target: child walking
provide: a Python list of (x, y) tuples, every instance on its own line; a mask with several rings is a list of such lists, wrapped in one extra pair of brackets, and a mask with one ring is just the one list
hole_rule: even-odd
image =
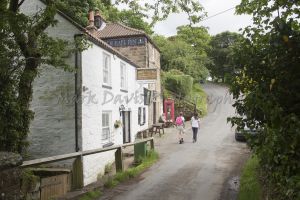
[(198, 113), (195, 113), (193, 117), (191, 119), (192, 126), (193, 136), (193, 142), (194, 144), (197, 140), (197, 136), (198, 130), (200, 127), (200, 121), (198, 117)]

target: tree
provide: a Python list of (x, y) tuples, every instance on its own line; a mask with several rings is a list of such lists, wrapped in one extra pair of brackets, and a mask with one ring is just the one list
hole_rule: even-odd
[(185, 25), (183, 26), (181, 26), (177, 27), (177, 37), (181, 39), (192, 46), (195, 50), (199, 56), (206, 57), (207, 55), (206, 51), (207, 52), (209, 50), (210, 46), (209, 41), (210, 43), (211, 38), (206, 27), (201, 27)]
[(227, 31), (216, 35), (212, 37), (212, 38), (210, 42), (211, 48), (209, 52), (209, 56), (212, 62), (211, 63), (208, 67), (212, 77), (216, 77), (218, 79), (222, 79), (223, 83), (224, 81), (226, 76), (232, 76), (235, 70), (230, 63), (231, 61), (233, 50), (233, 46), (242, 39), (241, 35), (237, 33)]
[[(162, 1), (160, 0), (151, 1), (133, 0), (116, 0), (116, 4), (125, 3), (129, 6), (131, 10), (137, 12), (137, 11), (142, 13), (146, 16), (152, 17), (151, 18), (151, 26), (153, 26), (156, 22), (164, 20), (170, 15), (168, 14), (174, 13), (183, 12), (187, 14), (189, 20), (191, 25), (200, 22), (201, 19), (206, 16), (204, 9), (200, 3), (196, 0), (175, 0), (177, 1), (167, 0)], [(149, 13), (153, 13), (153, 15), (149, 16)]]
[[(162, 1), (158, 0), (145, 3), (140, 0), (119, 0), (115, 1), (115, 4), (112, 4), (110, 0), (100, 1), (102, 0), (71, 0), (73, 1), (65, 0), (58, 0), (58, 7), (83, 26), (87, 26), (88, 22), (87, 17), (88, 10), (98, 8), (105, 19), (110, 22), (121, 22), (126, 25), (130, 27), (140, 29), (151, 35), (153, 32), (152, 27), (159, 21), (166, 19), (169, 15), (171, 13), (183, 12), (187, 13), (189, 19), (191, 24), (194, 24), (200, 21), (205, 15), (203, 7), (197, 1), (193, 0), (167, 1)], [(120, 4), (125, 4), (130, 9), (119, 10), (116, 6)], [(151, 12), (154, 15), (150, 15)]]
[(38, 73), (38, 67), (44, 64), (49, 64), (55, 66), (67, 67), (61, 55), (66, 55), (66, 51), (69, 46), (66, 41), (49, 37), (45, 31), (47, 27), (55, 25), (56, 22), (54, 18), (56, 11), (56, 5), (52, 1), (48, 0), (46, 8), (42, 11), (31, 17), (25, 15), (19, 12), (20, 7), (24, 1), (12, 0), (1, 1), (0, 8), (1, 17), (0, 30), (1, 43), (0, 48), (1, 61), (0, 81), (0, 150), (17, 152), (21, 153), (26, 145), (26, 139), (30, 122), (33, 117), (33, 113), (29, 108), (32, 95), (32, 84)]
[(251, 139), (250, 144), (254, 151), (258, 156), (264, 175), (267, 179), (267, 186), (271, 188), (272, 193), (270, 199), (286, 199), (291, 200), (300, 198), (300, 173), (299, 175), (300, 167), (299, 163), (300, 157), (300, 86), (300, 72), (299, 68), (300, 58), (300, 25), (299, 21), (300, 17), (300, 1), (283, 0), (279, 1), (244, 0), (237, 8), (237, 13), (249, 13), (253, 15), (253, 26), (245, 28), (244, 33), (248, 39), (242, 42), (239, 46), (235, 47), (235, 57), (234, 62), (236, 66), (241, 68), (241, 70), (234, 79), (231, 85), (231, 91), (235, 100), (234, 105), (239, 115), (244, 117), (234, 117), (229, 120), (234, 124), (236, 124), (241, 128), (246, 124), (259, 130), (258, 136)]
[(157, 44), (161, 51), (161, 68), (166, 71), (168, 71), (172, 69), (176, 69), (181, 71), (185, 74), (193, 77), (195, 81), (207, 78), (208, 72), (203, 63), (201, 56), (200, 57), (192, 46), (181, 39), (177, 37), (166, 38), (162, 36), (155, 36), (154, 39), (155, 43)]

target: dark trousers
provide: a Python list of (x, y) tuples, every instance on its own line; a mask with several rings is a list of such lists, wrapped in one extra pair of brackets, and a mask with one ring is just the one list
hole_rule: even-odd
[(193, 139), (196, 143), (197, 139), (198, 128), (194, 127), (192, 127), (193, 135)]

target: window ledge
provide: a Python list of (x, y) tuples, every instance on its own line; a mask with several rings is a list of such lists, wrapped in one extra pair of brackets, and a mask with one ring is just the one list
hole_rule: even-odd
[(104, 143), (103, 148), (109, 147), (114, 145), (114, 143), (112, 142), (110, 142), (105, 144)]
[(120, 89), (121, 92), (128, 93), (128, 90), (124, 89)]
[(102, 88), (111, 89), (112, 89), (112, 87), (107, 85), (102, 85)]

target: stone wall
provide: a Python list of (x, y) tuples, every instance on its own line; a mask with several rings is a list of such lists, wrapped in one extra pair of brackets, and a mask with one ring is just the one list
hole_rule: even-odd
[(146, 68), (147, 66), (147, 55), (146, 46), (130, 46), (126, 47), (113, 47), (120, 52), (125, 56), (131, 60), (139, 66), (143, 68)]
[(20, 190), (21, 186), (20, 179), (21, 174), (21, 170), (19, 166), (22, 164), (22, 159), (20, 155), (12, 153), (4, 152), (0, 152), (0, 200), (17, 200), (22, 198)]
[[(155, 99), (156, 105), (156, 118), (155, 116), (156, 122), (154, 123), (157, 123), (161, 114), (162, 114), (163, 110), (163, 101), (161, 91), (161, 76), (160, 78), (161, 73), (160, 56), (160, 52), (156, 49), (154, 45), (148, 41), (147, 46), (148, 61), (149, 65), (148, 67), (153, 68), (157, 68), (157, 79), (155, 84), (150, 84), (149, 87), (152, 91), (153, 90), (157, 92), (157, 95)], [(154, 110), (153, 104), (149, 106), (149, 110), (151, 110), (149, 113), (149, 124), (152, 124), (153, 122), (154, 117), (153, 114), (154, 113), (153, 108)]]

